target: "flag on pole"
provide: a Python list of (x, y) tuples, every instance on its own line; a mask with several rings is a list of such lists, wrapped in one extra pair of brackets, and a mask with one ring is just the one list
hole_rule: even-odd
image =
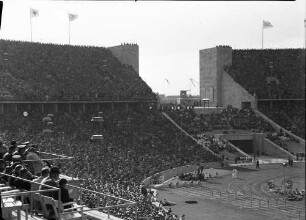
[(73, 21), (78, 18), (78, 15), (76, 14), (70, 14), (69, 12), (69, 20), (70, 22)]
[(274, 26), (268, 21), (263, 21), (263, 28), (271, 28)]
[(32, 9), (31, 7), (30, 11), (31, 17), (35, 17), (39, 16), (39, 11), (35, 9)]

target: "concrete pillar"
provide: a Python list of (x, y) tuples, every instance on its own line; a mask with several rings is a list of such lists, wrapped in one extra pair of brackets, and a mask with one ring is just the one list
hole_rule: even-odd
[(84, 102), (82, 106), (83, 113), (87, 112), (86, 111), (86, 104)]
[(129, 108), (129, 103), (127, 101), (126, 105), (126, 109), (128, 112)]
[(54, 105), (55, 112), (58, 112), (58, 104), (56, 102)]
[(31, 109), (31, 104), (29, 102), (27, 105), (27, 111), (30, 111)]
[(100, 103), (97, 103), (97, 110), (99, 113), (100, 109)]
[(4, 105), (2, 104), (0, 104), (0, 114), (3, 114), (4, 112)]
[(14, 110), (16, 114), (18, 111), (18, 109), (17, 104), (14, 104)]
[(111, 109), (113, 113), (114, 111), (114, 103), (112, 101), (111, 105)]
[(44, 108), (44, 103), (42, 103), (41, 106), (42, 113), (45, 113)]
[(68, 103), (68, 112), (71, 113), (71, 103)]

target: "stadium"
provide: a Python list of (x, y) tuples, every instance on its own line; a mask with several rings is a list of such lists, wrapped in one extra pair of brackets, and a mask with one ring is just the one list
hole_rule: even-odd
[(139, 44), (128, 43), (107, 47), (34, 42), (4, 39), (0, 39), (0, 117), (1, 211), (0, 219), (20, 219), (43, 220), (47, 219), (114, 220), (179, 220), (226, 219), (305, 219), (305, 49), (234, 49), (229, 45), (198, 49), (199, 66), (199, 95), (196, 106), (190, 102), (164, 103), (141, 76)]

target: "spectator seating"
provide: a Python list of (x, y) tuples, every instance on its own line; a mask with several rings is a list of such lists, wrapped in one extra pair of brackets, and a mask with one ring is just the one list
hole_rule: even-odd
[(246, 50), (233, 50), (232, 55), (232, 65), (225, 67), (225, 71), (229, 73), (233, 78), (237, 82), (252, 94), (256, 94), (257, 98), (262, 99), (284, 99), (305, 98), (305, 49), (267, 49), (263, 50), (250, 49)]
[(110, 50), (100, 47), (78, 46), (35, 43), (5, 40), (0, 40), (0, 49), (3, 53), (0, 54), (0, 99), (15, 100), (19, 99), (26, 100), (64, 99), (85, 100), (97, 99), (116, 100), (123, 100), (139, 98), (147, 98), (156, 99), (156, 95), (152, 91), (150, 87), (142, 80), (132, 67), (121, 63), (113, 56)]

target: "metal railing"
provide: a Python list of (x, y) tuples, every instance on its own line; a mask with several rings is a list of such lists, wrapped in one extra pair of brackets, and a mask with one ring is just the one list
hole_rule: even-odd
[[(137, 220), (137, 202), (132, 201), (122, 198), (111, 195), (79, 187), (72, 185), (68, 184), (66, 185), (70, 187), (79, 190), (83, 192), (88, 192), (95, 195), (95, 196), (98, 195), (98, 198), (102, 197), (107, 200), (109, 198), (116, 200), (123, 203), (123, 204), (110, 205), (106, 206), (99, 206), (85, 210), (83, 210), (83, 213), (86, 212), (93, 210), (98, 210), (96, 211), (105, 210), (106, 208), (107, 212), (108, 218), (110, 218), (110, 210), (117, 208), (126, 208), (132, 206), (135, 212), (135, 220)], [(3, 198), (19, 196), (23, 199), (20, 201), (23, 201), (24, 196), (29, 196), (30, 200), (30, 214), (32, 215), (34, 214), (34, 210), (33, 206), (34, 202), (34, 195), (37, 193), (48, 192), (57, 191), (58, 193), (58, 201), (61, 201), (61, 197), (60, 188), (55, 187), (35, 182), (8, 174), (1, 173), (2, 176), (6, 176), (9, 178), (19, 179), (32, 184), (36, 184), (42, 186), (48, 187), (49, 189), (30, 191), (21, 191), (19, 192), (13, 191), (10, 193), (6, 193), (0, 196)], [(80, 201), (79, 205), (83, 206), (82, 196), (81, 192), (78, 201)], [(74, 211), (70, 211), (70, 213), (76, 213), (80, 211), (76, 210)]]

